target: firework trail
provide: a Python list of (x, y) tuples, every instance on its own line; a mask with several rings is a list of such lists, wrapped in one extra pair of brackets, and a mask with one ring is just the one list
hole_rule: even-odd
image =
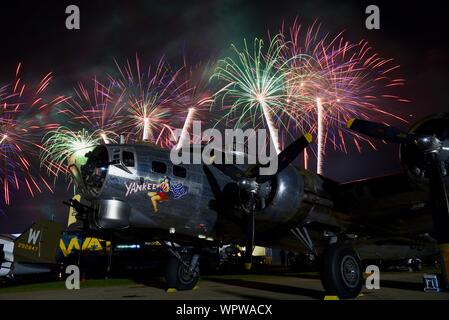
[(192, 124), (195, 114), (195, 108), (188, 108), (188, 113), (185, 120), (179, 140), (176, 145), (176, 150), (180, 150), (182, 146), (186, 145), (190, 143), (189, 138), (188, 131)]
[[(278, 121), (287, 110), (285, 107), (288, 97), (287, 87), (289, 86), (284, 68), (288, 66), (289, 60), (283, 60), (282, 54), (283, 46), (279, 37), (274, 37), (265, 51), (263, 40), (255, 39), (252, 50), (248, 48), (246, 40), (242, 51), (232, 46), (236, 59), (229, 57), (219, 61), (214, 77), (225, 82), (225, 86), (217, 92), (217, 96), (222, 96), (222, 105), (226, 105), (226, 100), (232, 101), (230, 107), (226, 107), (227, 113), (224, 118), (226, 122), (235, 121), (235, 127), (242, 127), (250, 123), (255, 127), (267, 125), (271, 139), (279, 155), (281, 148), (276, 128), (279, 127)], [(237, 118), (233, 121), (232, 117), (237, 114)]]
[(201, 139), (201, 137), (190, 137), (189, 130), (192, 126), (193, 121), (198, 121), (203, 122), (208, 119), (210, 115), (209, 111), (214, 101), (214, 95), (208, 86), (210, 75), (210, 64), (189, 66), (184, 59), (184, 65), (178, 72), (176, 79), (177, 84), (176, 86), (177, 90), (174, 107), (172, 110), (173, 114), (182, 122), (182, 131), (179, 140), (175, 146), (179, 150), (182, 146), (191, 142), (189, 137), (193, 140)]
[(323, 150), (325, 146), (324, 143), (324, 129), (323, 112), (323, 108), (321, 98), (318, 97), (316, 100), (317, 112), (317, 138), (318, 136), (317, 143), (317, 173), (322, 175), (323, 171), (323, 160), (324, 150)]
[(127, 139), (135, 142), (140, 141), (149, 141), (162, 147), (166, 147), (170, 146), (171, 142), (170, 136), (174, 135), (173, 128), (170, 124), (172, 108), (176, 94), (177, 88), (175, 88), (177, 72), (172, 72), (163, 59), (160, 59), (155, 68), (149, 67), (144, 71), (139, 58), (136, 54), (135, 62), (133, 66), (128, 60), (126, 65), (122, 67), (116, 62), (119, 73), (119, 77), (114, 80), (116, 84), (122, 91), (127, 102), (127, 116), (121, 128), (127, 136)]
[(125, 107), (124, 94), (120, 89), (119, 91), (111, 80), (106, 86), (95, 78), (88, 86), (80, 82), (74, 90), (74, 96), (66, 101), (68, 102), (59, 109), (59, 114), (64, 115), (73, 128), (85, 129), (90, 132), (94, 132), (100, 136), (105, 144), (118, 142), (119, 134), (115, 131), (120, 127), (124, 120)]
[(29, 85), (23, 82), (21, 75), (21, 63), (16, 70), (15, 79), (13, 83), (0, 88), (0, 185), (3, 190), (3, 198), (6, 205), (11, 204), (11, 191), (16, 190), (26, 189), (31, 196), (46, 189), (53, 191), (48, 183), (32, 165), (32, 161), (37, 157), (41, 148), (40, 140), (46, 131), (54, 129), (57, 125), (46, 122), (48, 114), (53, 106), (66, 101), (65, 97), (60, 96), (48, 101), (44, 98), (44, 94), (52, 79), (51, 73), (44, 76), (36, 86)]
[(68, 165), (75, 164), (78, 168), (86, 163), (87, 159), (85, 156), (89, 151), (92, 151), (95, 146), (104, 143), (103, 136), (98, 132), (89, 133), (85, 128), (78, 131), (73, 131), (65, 127), (60, 127), (51, 131), (50, 131), (44, 136), (41, 155), (40, 154), (41, 166), (47, 167), (47, 171), (56, 178), (62, 173), (68, 175)]
[(323, 158), (327, 144), (347, 153), (347, 142), (351, 141), (360, 153), (361, 141), (365, 141), (370, 147), (375, 148), (371, 141), (355, 133), (346, 131), (344, 123), (351, 118), (373, 119), (393, 118), (405, 122), (405, 120), (391, 112), (382, 109), (381, 105), (389, 100), (400, 102), (409, 102), (389, 91), (404, 84), (405, 80), (393, 76), (393, 72), (400, 67), (393, 63), (393, 59), (383, 59), (363, 40), (358, 43), (352, 44), (345, 40), (341, 33), (334, 37), (322, 33), (318, 24), (314, 23), (304, 32), (297, 19), (287, 32), (283, 27), (281, 31), (283, 42), (283, 56), (290, 62), (286, 77), (290, 78), (289, 85), (290, 114), (294, 115), (296, 125), (302, 130), (312, 130), (318, 134), (317, 166), (318, 172), (322, 173)]

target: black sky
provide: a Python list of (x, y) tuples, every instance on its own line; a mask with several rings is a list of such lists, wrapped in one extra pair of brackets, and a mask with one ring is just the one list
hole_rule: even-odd
[[(147, 62), (156, 61), (163, 53), (172, 64), (179, 63), (184, 54), (192, 63), (222, 58), (228, 51), (231, 43), (240, 44), (243, 38), (266, 37), (267, 30), (278, 30), (283, 20), (290, 24), (297, 15), (307, 24), (319, 19), (325, 29), (336, 33), (343, 29), (349, 40), (357, 41), (364, 38), (384, 57), (393, 57), (401, 66), (401, 73), (408, 82), (402, 94), (413, 102), (401, 108), (400, 113), (409, 117), (411, 123), (423, 116), (437, 112), (448, 111), (447, 96), (449, 92), (449, 61), (447, 16), (441, 1), (428, 1), (419, 5), (409, 1), (327, 1), (323, 0), (309, 1), (294, 0), (260, 1), (239, 0), (203, 1), (174, 0), (144, 1), (58, 0), (60, 1), (0, 1), (0, 82), (10, 81), (17, 63), (22, 61), (26, 75), (38, 78), (52, 70), (55, 78), (49, 92), (69, 94), (77, 81), (91, 78), (95, 74), (109, 72), (114, 66), (113, 59), (124, 60), (138, 53)], [(326, 173), (334, 179), (342, 181), (386, 174), (401, 171), (397, 146), (381, 145), (377, 152), (366, 149), (362, 154), (352, 153), (348, 155), (330, 152), (326, 159)], [(63, 220), (67, 211), (61, 203), (62, 199), (70, 197), (71, 191), (61, 187), (55, 195), (40, 195), (34, 199), (27, 197), (18, 197), (13, 206), (3, 208), (8, 217), (0, 215), (0, 233), (14, 231), (23, 227), (38, 216), (54, 215)], [(69, 31), (65, 27), (65, 8), (72, 3), (78, 5), (81, 11), (81, 29)], [(370, 4), (379, 5), (381, 16), (381, 30), (367, 30), (365, 26), (365, 7)]]

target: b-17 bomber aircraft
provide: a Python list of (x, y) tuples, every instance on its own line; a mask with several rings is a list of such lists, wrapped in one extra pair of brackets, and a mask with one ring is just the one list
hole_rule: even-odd
[(116, 241), (161, 241), (169, 253), (166, 271), (168, 286), (181, 290), (193, 288), (199, 279), (199, 256), (203, 248), (219, 243), (233, 243), (246, 246), (245, 263), (248, 268), (251, 264), (252, 249), (254, 245), (305, 249), (317, 257), (321, 263), (321, 280), (327, 294), (337, 295), (341, 298), (354, 298), (362, 289), (363, 273), (360, 258), (355, 248), (360, 241), (370, 242), (388, 250), (388, 244), (427, 243), (438, 242), (448, 264), (449, 228), (449, 214), (445, 181), (448, 177), (449, 159), (449, 114), (439, 114), (420, 121), (406, 133), (385, 125), (357, 119), (348, 122), (348, 128), (371, 137), (400, 144), (400, 158), (405, 172), (393, 175), (341, 184), (309, 171), (296, 168), (291, 163), (311, 143), (311, 134), (305, 134), (277, 155), (278, 169), (273, 175), (259, 175), (261, 165), (207, 164), (188, 164), (174, 165), (170, 160), (170, 150), (165, 150), (146, 143), (130, 144), (108, 144), (96, 146), (87, 156), (87, 161), (83, 166), (73, 162), (69, 167), (83, 201), (71, 200), (68, 204), (77, 210), (77, 217), (85, 230), (105, 239)]

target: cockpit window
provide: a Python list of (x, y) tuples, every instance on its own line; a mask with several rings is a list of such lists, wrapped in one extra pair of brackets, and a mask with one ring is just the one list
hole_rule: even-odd
[(167, 170), (167, 167), (165, 163), (157, 161), (153, 161), (152, 164), (152, 172), (158, 173), (165, 174)]
[(186, 178), (187, 174), (187, 172), (185, 168), (180, 166), (174, 165), (173, 168), (173, 175), (177, 177), (184, 178)]
[(127, 167), (134, 167), (135, 165), (134, 155), (132, 152), (128, 151), (123, 151), (122, 154), (122, 158), (123, 164)]

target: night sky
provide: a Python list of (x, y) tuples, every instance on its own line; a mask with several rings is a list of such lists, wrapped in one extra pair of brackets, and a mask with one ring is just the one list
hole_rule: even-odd
[[(78, 81), (91, 79), (95, 74), (104, 74), (114, 69), (114, 58), (121, 61), (134, 57), (137, 52), (145, 63), (152, 63), (164, 55), (172, 65), (180, 64), (184, 55), (191, 63), (213, 61), (226, 56), (232, 43), (240, 45), (244, 38), (267, 37), (267, 30), (277, 31), (283, 21), (290, 24), (298, 15), (304, 24), (309, 24), (318, 18), (323, 28), (335, 34), (344, 29), (347, 40), (356, 41), (366, 38), (381, 56), (394, 58), (401, 66), (400, 73), (407, 81), (406, 87), (399, 92), (413, 103), (384, 107), (396, 109), (398, 113), (407, 117), (411, 123), (424, 116), (437, 112), (448, 111), (447, 98), (449, 91), (449, 69), (448, 30), (446, 13), (438, 1), (426, 1), (425, 6), (409, 1), (394, 1), (394, 5), (375, 1), (303, 1), (299, 0), (255, 1), (242, 0), (200, 1), (177, 0), (143, 1), (78, 1), (28, 1), (22, 0), (9, 3), (1, 2), (0, 15), (1, 48), (0, 53), (0, 83), (11, 81), (18, 62), (22, 62), (25, 75), (31, 79), (38, 79), (51, 70), (54, 74), (54, 79), (48, 93), (70, 95)], [(338, 181), (346, 181), (398, 172), (402, 169), (398, 157), (398, 145), (380, 145), (377, 152), (364, 148), (361, 154), (352, 151), (349, 155), (330, 152), (326, 155), (325, 174)], [(61, 221), (65, 221), (67, 209), (61, 202), (73, 193), (60, 183), (55, 195), (41, 194), (34, 198), (24, 195), (16, 195), (11, 206), (3, 208), (7, 215), (0, 215), (0, 233), (17, 232), (37, 218), (54, 216)], [(65, 8), (72, 3), (78, 5), (81, 11), (81, 30), (67, 30), (65, 26)], [(365, 7), (375, 3), (380, 7), (381, 30), (366, 30), (365, 25)]]

